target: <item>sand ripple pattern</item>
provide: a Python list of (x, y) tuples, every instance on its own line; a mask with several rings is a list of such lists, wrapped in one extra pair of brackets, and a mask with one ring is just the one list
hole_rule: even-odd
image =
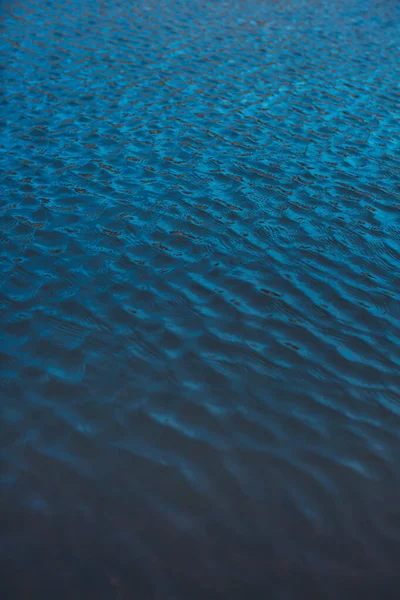
[(400, 4), (393, 0), (213, 0), (22, 1), (1, 4), (0, 302), (1, 488), (0, 562), (8, 598), (75, 598), (159, 600), (220, 599), (400, 598), (400, 539)]

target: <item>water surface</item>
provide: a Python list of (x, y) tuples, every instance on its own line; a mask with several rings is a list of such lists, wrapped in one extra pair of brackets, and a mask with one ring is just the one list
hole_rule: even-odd
[(242, 0), (22, 1), (1, 5), (0, 363), (1, 433), (0, 560), (4, 597), (162, 600), (398, 598), (400, 593), (400, 59), (400, 4), (394, 0)]

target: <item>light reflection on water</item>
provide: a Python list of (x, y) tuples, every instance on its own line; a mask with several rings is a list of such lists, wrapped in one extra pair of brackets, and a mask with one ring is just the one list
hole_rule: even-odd
[(2, 469), (0, 560), (7, 597), (124, 598), (398, 598), (399, 582), (399, 291), (400, 241), (399, 216), (399, 5), (392, 1), (229, 1), (48, 2), (29, 0), (2, 5), (2, 109), (0, 231), (0, 358)]

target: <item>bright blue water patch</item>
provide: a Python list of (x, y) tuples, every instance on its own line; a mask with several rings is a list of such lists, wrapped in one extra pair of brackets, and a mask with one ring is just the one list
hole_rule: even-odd
[(21, 0), (2, 4), (1, 38), (0, 243), (0, 376), (2, 449), (0, 559), (7, 598), (227, 599), (398, 598), (400, 587), (400, 460), (400, 4), (392, 0), (263, 0), (175, 0), (118, 2)]

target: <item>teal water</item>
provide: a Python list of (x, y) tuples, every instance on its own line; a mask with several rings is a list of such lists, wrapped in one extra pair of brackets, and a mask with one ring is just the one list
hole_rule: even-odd
[(146, 0), (113, 2), (21, 0), (1, 3), (0, 276), (0, 584), (4, 598), (161, 599), (394, 599), (400, 597), (400, 73), (400, 4), (394, 1)]

